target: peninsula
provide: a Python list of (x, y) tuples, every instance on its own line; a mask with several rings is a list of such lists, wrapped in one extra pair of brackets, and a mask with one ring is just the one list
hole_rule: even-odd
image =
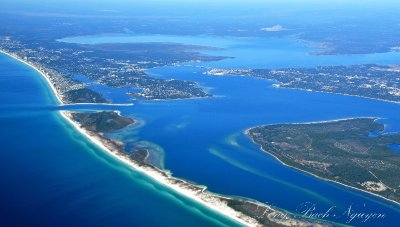
[(95, 89), (90, 85), (94, 84), (115, 89), (122, 88), (126, 89), (126, 95), (136, 99), (159, 100), (189, 99), (211, 97), (208, 93), (194, 82), (184, 80), (156, 78), (146, 74), (145, 70), (150, 68), (177, 64), (190, 61), (205, 61), (220, 60), (226, 58), (201, 55), (195, 51), (202, 49), (209, 49), (208, 47), (173, 44), (162, 44), (158, 43), (148, 44), (115, 44), (81, 45), (52, 40), (32, 42), (29, 38), (27, 39), (8, 36), (0, 36), (0, 51), (27, 62), (45, 74), (59, 94), (63, 99), (64, 104), (81, 103), (111, 103), (103, 96), (102, 92)]
[[(145, 150), (138, 150), (136, 154), (126, 152), (123, 142), (113, 140), (104, 136), (103, 132), (111, 131), (121, 129), (133, 123), (134, 120), (120, 115), (117, 111), (107, 111), (91, 113), (82, 113), (67, 111), (60, 111), (61, 116), (83, 135), (101, 149), (113, 157), (137, 171), (148, 176), (152, 179), (163, 185), (172, 189), (178, 193), (194, 200), (215, 211), (227, 216), (232, 219), (246, 226), (332, 226), (328, 222), (311, 219), (284, 212), (265, 204), (251, 200), (226, 196), (221, 195), (207, 191), (205, 186), (197, 185), (172, 176), (171, 173), (162, 170), (146, 162), (147, 156), (150, 154)], [(66, 96), (60, 94), (60, 90), (56, 83), (46, 71), (41, 67), (15, 54), (4, 51), (0, 52), (9, 56), (31, 67), (39, 73), (46, 81), (57, 99), (59, 104), (69, 103)]]
[(146, 161), (150, 154), (146, 149), (135, 150), (129, 153), (122, 142), (113, 140), (106, 137), (102, 134), (105, 132), (121, 129), (133, 123), (132, 119), (122, 116), (118, 113), (113, 111), (106, 111), (91, 113), (81, 113), (66, 111), (61, 112), (63, 117), (76, 127), (77, 130), (87, 137), (101, 148), (122, 162), (130, 166), (136, 170), (149, 176), (156, 181), (173, 189), (179, 193), (205, 205), (216, 211), (226, 215), (239, 222), (247, 226), (330, 226), (330, 223), (310, 219), (285, 213), (265, 204), (247, 199), (220, 195), (207, 191), (207, 186), (197, 185), (172, 176), (172, 174), (156, 167)]
[(400, 134), (383, 134), (384, 125), (378, 122), (376, 118), (355, 118), (349, 119), (310, 123), (268, 125), (255, 127), (245, 131), (252, 141), (260, 146), (263, 151), (273, 156), (284, 164), (322, 178), (339, 183), (374, 194), (400, 204), (400, 173), (400, 155), (389, 147), (394, 144), (400, 144)]
[(286, 88), (310, 91), (330, 93), (354, 96), (391, 102), (400, 103), (400, 66), (383, 66), (372, 64), (366, 64), (364, 65), (338, 66), (328, 66), (312, 68), (295, 68), (273, 69), (241, 69), (237, 70), (221, 69), (210, 69), (205, 74), (217, 76), (251, 76), (276, 82), (275, 87), (280, 88)]

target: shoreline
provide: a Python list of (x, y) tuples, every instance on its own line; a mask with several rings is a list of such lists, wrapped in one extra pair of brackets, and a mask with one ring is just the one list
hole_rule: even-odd
[(254, 127), (249, 128), (243, 131), (244, 135), (248, 135), (248, 131), (256, 127), (270, 126), (277, 125), (303, 125), (301, 124), (308, 125), (324, 123), (331, 123), (343, 121), (349, 120), (362, 119), (372, 119), (376, 120), (374, 121), (379, 120), (383, 118), (375, 117), (364, 117), (360, 116), (362, 117), (357, 117), (341, 118), (333, 120), (312, 121), (308, 122), (300, 123), (296, 122), (292, 123), (276, 123), (259, 125)]
[(279, 83), (276, 83), (276, 81), (272, 80), (272, 82), (275, 82), (272, 86), (273, 87), (277, 89), (286, 89), (302, 91), (316, 93), (323, 93), (337, 95), (352, 97), (360, 98), (365, 99), (387, 103), (395, 104), (400, 105), (400, 101), (395, 101), (383, 99), (376, 98), (358, 95), (354, 95), (342, 93), (338, 93), (326, 91), (322, 91), (309, 89), (301, 88), (287, 87), (283, 87), (279, 86)]
[(135, 104), (131, 103), (124, 104), (104, 103), (66, 103), (61, 96), (54, 85), (49, 78), (47, 74), (40, 70), (38, 67), (27, 61), (12, 53), (10, 53), (1, 49), (0, 48), (0, 53), (1, 53), (18, 61), (32, 68), (44, 78), (50, 87), (60, 106), (64, 106), (83, 105), (96, 105), (117, 106), (132, 106)]
[[(301, 91), (317, 93), (323, 93), (337, 95), (352, 97), (354, 97), (371, 100), (400, 105), (400, 101), (396, 101), (384, 99), (370, 97), (359, 95), (355, 95), (343, 93), (327, 91), (318, 90), (314, 90), (305, 88), (287, 87), (285, 87), (281, 86), (282, 83), (273, 79), (267, 79), (259, 76), (245, 75), (239, 75), (233, 74), (235, 75), (225, 74), (216, 74), (208, 73), (208, 71), (207, 71), (203, 73), (205, 75), (219, 77), (249, 77), (270, 81), (272, 82), (271, 86), (274, 88), (279, 89), (285, 89)], [(208, 70), (210, 69), (208, 68), (204, 67)]]
[[(83, 128), (69, 116), (70, 111), (60, 110), (58, 112), (63, 119), (92, 143), (107, 154), (116, 159), (121, 163), (146, 176), (158, 183), (187, 198), (192, 200), (237, 223), (246, 226), (262, 226), (261, 221), (257, 219), (260, 216), (254, 216), (251, 209), (244, 211), (237, 208), (235, 209), (227, 204), (231, 201), (237, 201), (245, 203), (249, 203), (258, 208), (260, 207), (265, 209), (266, 219), (261, 220), (270, 222), (276, 225), (297, 225), (308, 226), (312, 225), (321, 226), (321, 221), (327, 220), (317, 220), (301, 218), (275, 208), (263, 203), (253, 201), (249, 199), (242, 200), (238, 200), (232, 197), (218, 194), (212, 192), (206, 191), (207, 187), (190, 183), (178, 178), (173, 177), (171, 173), (164, 171), (152, 166), (146, 165), (142, 166), (130, 159), (125, 155), (120, 153), (114, 142), (98, 133), (87, 130)], [(0, 52), (32, 68), (42, 76), (50, 87), (60, 106), (71, 105), (100, 105), (123, 106), (133, 106), (133, 103), (127, 104), (97, 103), (80, 103), (66, 104), (51, 81), (46, 74), (37, 67), (31, 63), (22, 59), (18, 56), (0, 49)], [(276, 217), (287, 217), (282, 220)]]
[[(242, 225), (249, 226), (259, 226), (258, 221), (235, 210), (219, 200), (219, 204), (215, 204), (217, 198), (213, 198), (212, 194), (208, 192), (202, 193), (210, 197), (208, 201), (204, 201), (208, 198), (202, 198), (194, 192), (179, 186), (179, 185), (168, 182), (170, 175), (165, 172), (163, 174), (154, 170), (150, 170), (150, 168), (142, 167), (136, 164), (132, 161), (117, 152), (110, 149), (103, 143), (99, 135), (90, 132), (82, 128), (68, 116), (68, 111), (59, 111), (59, 113), (64, 120), (78, 131), (82, 135), (106, 153), (136, 171), (141, 173), (162, 185), (185, 197), (197, 202), (210, 209)], [(44, 78), (57, 100), (58, 104), (62, 105), (66, 105), (59, 94), (55, 87), (45, 73), (41, 71), (38, 67), (22, 59), (14, 54), (4, 51), (0, 49), (0, 53), (1, 53), (32, 68)], [(101, 105), (105, 105), (102, 103), (93, 103), (94, 106), (96, 104)], [(132, 104), (120, 104), (123, 105), (134, 105)], [(66, 104), (69, 105), (77, 105), (75, 104)], [(81, 106), (85, 104), (77, 104)], [(204, 192), (205, 188), (201, 191)]]
[[(257, 219), (265, 215), (265, 220), (277, 226), (331, 226), (331, 221), (327, 220), (310, 219), (303, 217), (299, 217), (289, 212), (276, 209), (266, 204), (250, 199), (245, 198), (237, 200), (235, 197), (222, 195), (207, 191), (207, 186), (194, 184), (181, 179), (173, 177), (171, 173), (150, 165), (142, 165), (131, 159), (125, 153), (121, 153), (119, 149), (115, 145), (117, 142), (102, 136), (101, 134), (84, 129), (80, 124), (74, 121), (70, 114), (73, 111), (64, 111), (59, 112), (64, 119), (79, 132), (107, 154), (136, 171), (150, 178), (156, 182), (170, 189), (176, 193), (200, 204), (225, 217), (245, 226), (255, 226), (253, 227), (266, 226)], [(257, 212), (259, 208), (264, 209), (264, 213), (259, 216), (253, 217), (240, 210), (238, 210), (228, 205), (228, 201), (237, 201), (250, 204), (257, 207)]]
[(32, 68), (38, 73), (45, 79), (47, 83), (50, 87), (59, 104), (64, 105), (65, 105), (65, 103), (53, 84), (45, 73), (43, 72), (34, 65), (22, 59), (18, 56), (14, 54), (10, 53), (7, 52), (1, 49), (0, 48), (0, 53), (4, 54)]
[[(69, 115), (69, 111), (59, 111), (60, 115), (72, 126), (81, 134), (91, 141), (91, 142), (111, 156), (124, 164), (141, 173), (149, 177), (153, 180), (171, 189), (177, 193), (195, 201), (241, 224), (248, 226), (258, 226), (257, 220), (253, 220), (249, 217), (245, 218), (240, 216), (244, 215), (240, 213), (229, 207), (225, 204), (213, 204), (205, 202), (202, 198), (196, 195), (197, 192), (191, 191), (180, 186), (176, 184), (172, 184), (168, 182), (169, 178), (171, 177), (169, 173), (164, 172), (165, 175), (152, 169), (151, 171), (149, 167), (140, 166), (125, 156), (121, 155), (117, 150), (113, 150), (109, 148), (101, 141), (102, 139), (100, 136), (83, 128), (77, 123), (73, 121)], [(211, 193), (205, 192), (206, 188), (202, 189), (202, 194), (210, 194), (209, 196), (213, 196)]]
[[(243, 131), (244, 134), (250, 139), (252, 143), (258, 145), (260, 150), (265, 153), (266, 153), (271, 156), (280, 163), (285, 166), (292, 169), (302, 172), (306, 174), (324, 181), (330, 182), (341, 185), (345, 187), (349, 188), (369, 194), (380, 198), (393, 203), (400, 206), (400, 202), (393, 200), (387, 198), (383, 196), (363, 189), (348, 185), (345, 184), (334, 180), (322, 177), (315, 174), (299, 168), (287, 164), (282, 161), (274, 154), (264, 149), (261, 145), (257, 144), (249, 134), (249, 130), (253, 129), (253, 128), (266, 126), (277, 125), (281, 125), (279, 124), (269, 124), (265, 125), (262, 125), (249, 128)], [(348, 118), (332, 120), (328, 121), (310, 122), (306, 122), (303, 124), (311, 124), (326, 123), (342, 121), (354, 119), (359, 119), (364, 117), (355, 117), (353, 118)], [(304, 123), (288, 123), (288, 125), (297, 125), (302, 124)], [(379, 119), (381, 118), (375, 117), (366, 117), (369, 118), (375, 119)]]

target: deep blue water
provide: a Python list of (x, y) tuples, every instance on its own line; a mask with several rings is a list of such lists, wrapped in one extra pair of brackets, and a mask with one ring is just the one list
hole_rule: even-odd
[(71, 126), (63, 120), (56, 110), (57, 103), (45, 82), (40, 75), (27, 66), (1, 54), (0, 56), (0, 177), (1, 181), (0, 192), (0, 226), (237, 226), (234, 222), (198, 204), (191, 201), (156, 183), (145, 176), (134, 171), (105, 154), (82, 136)]
[(391, 149), (400, 154), (400, 144), (393, 144), (389, 146)]
[[(400, 220), (400, 206), (371, 195), (320, 180), (283, 166), (270, 156), (262, 152), (243, 135), (242, 131), (250, 127), (263, 124), (317, 121), (351, 117), (372, 116), (380, 117), (388, 132), (400, 131), (400, 105), (360, 98), (321, 93), (314, 93), (285, 89), (272, 88), (272, 82), (253, 78), (239, 77), (215, 77), (203, 75), (203, 67), (244, 68), (262, 68), (303, 67), (323, 65), (347, 65), (365, 63), (391, 64), (399, 61), (399, 53), (338, 56), (320, 56), (309, 54), (315, 50), (291, 38), (277, 39), (261, 39), (246, 41), (240, 45), (235, 44), (231, 38), (218, 38), (215, 45), (227, 48), (222, 51), (212, 52), (219, 55), (223, 53), (237, 58), (220, 61), (172, 67), (164, 67), (147, 70), (151, 75), (163, 78), (172, 78), (192, 80), (209, 89), (217, 97), (208, 99), (152, 102), (137, 101), (134, 107), (121, 109), (123, 113), (145, 122), (137, 127), (131, 127), (109, 135), (126, 143), (128, 148), (143, 146), (151, 149), (155, 158), (154, 163), (172, 172), (176, 176), (208, 186), (209, 190), (214, 192), (252, 198), (294, 212), (302, 212), (301, 204), (308, 203), (316, 204), (317, 212), (323, 212), (333, 206), (336, 216), (327, 219), (344, 223), (348, 221), (347, 211), (351, 208), (352, 212), (369, 213), (381, 213), (387, 216), (383, 219), (366, 221), (354, 220), (347, 224), (353, 225), (372, 226), (380, 225), (395, 226)], [(71, 41), (85, 43), (118, 42), (136, 42), (140, 38), (141, 42), (155, 42), (162, 41), (162, 35), (131, 37), (107, 36), (76, 37)], [(201, 39), (198, 44), (207, 44), (207, 37), (174, 37), (176, 42), (194, 44)], [(120, 102), (128, 102), (128, 97), (120, 95), (113, 101)], [(165, 41), (171, 41), (172, 37), (166, 36)], [(212, 37), (209, 41), (214, 42), (216, 38)]]
[[(389, 125), (387, 131), (398, 131), (400, 124), (400, 105), (352, 97), (318, 93), (312, 93), (290, 90), (276, 89), (271, 86), (271, 82), (251, 78), (235, 77), (216, 78), (202, 75), (200, 69), (190, 68), (165, 67), (158, 69), (150, 70), (158, 75), (174, 75), (174, 78), (182, 78), (197, 80), (206, 85), (213, 87), (212, 93), (223, 96), (219, 98), (184, 101), (137, 103), (133, 109), (124, 110), (123, 113), (143, 120), (145, 124), (138, 128), (129, 128), (112, 136), (122, 140), (133, 146), (139, 142), (151, 145), (164, 162), (162, 166), (171, 171), (177, 176), (208, 186), (209, 190), (219, 193), (249, 197), (295, 212), (301, 203), (308, 202), (317, 203), (320, 212), (334, 205), (340, 214), (353, 204), (361, 212), (384, 212), (389, 216), (384, 220), (369, 221), (363, 225), (374, 225), (384, 223), (388, 225), (399, 220), (399, 207), (372, 196), (319, 180), (283, 166), (271, 157), (261, 152), (258, 147), (250, 142), (241, 132), (249, 127), (264, 124), (292, 122), (304, 122), (363, 116), (378, 116), (384, 118), (380, 121)], [(347, 216), (342, 216), (341, 221), (345, 221)]]

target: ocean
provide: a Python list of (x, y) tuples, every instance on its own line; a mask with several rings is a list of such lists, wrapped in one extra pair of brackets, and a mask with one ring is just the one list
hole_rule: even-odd
[(166, 226), (240, 226), (237, 223), (159, 184), (119, 162), (98, 148), (80, 134), (59, 115), (57, 102), (45, 80), (34, 69), (0, 53), (0, 162), (0, 177), (1, 181), (0, 194), (0, 226)]

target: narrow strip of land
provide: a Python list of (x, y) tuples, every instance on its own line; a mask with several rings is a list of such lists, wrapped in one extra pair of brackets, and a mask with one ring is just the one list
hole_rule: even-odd
[(209, 69), (206, 74), (217, 76), (250, 76), (275, 81), (274, 87), (302, 90), (316, 92), (321, 92), (360, 97), (400, 104), (400, 66), (386, 66), (371, 64), (364, 65), (338, 66), (329, 66), (310, 68), (294, 68), (272, 69), (237, 69)]
[[(97, 146), (108, 154), (137, 171), (144, 174), (159, 183), (173, 190), (178, 193), (195, 201), (246, 226), (328, 226), (330, 225), (314, 220), (310, 220), (282, 212), (265, 204), (245, 199), (234, 198), (217, 194), (207, 191), (205, 186), (196, 185), (175, 177), (170, 174), (151, 165), (146, 163), (147, 151), (140, 150), (137, 155), (133, 155), (126, 152), (123, 143), (109, 139), (102, 134), (105, 132), (122, 129), (127, 126), (134, 123), (134, 120), (120, 115), (120, 113), (115, 111), (108, 112), (106, 111), (90, 113), (85, 113), (65, 111), (60, 111), (61, 116), (79, 132)], [(31, 67), (41, 75), (47, 82), (60, 104), (68, 103), (63, 100), (64, 96), (60, 95), (56, 87), (47, 74), (31, 63), (20, 58), (16, 55), (2, 51), (1, 52)]]

